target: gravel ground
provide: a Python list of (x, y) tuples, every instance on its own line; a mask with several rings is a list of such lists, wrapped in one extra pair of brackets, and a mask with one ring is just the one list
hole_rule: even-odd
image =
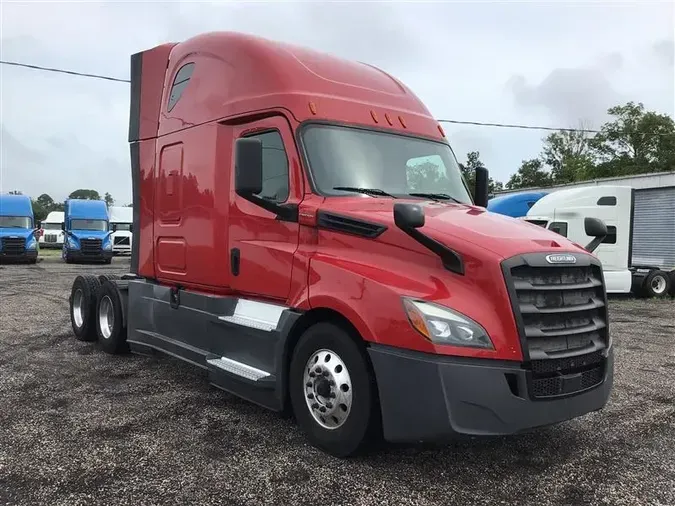
[(54, 257), (34, 266), (0, 265), (0, 503), (37, 505), (122, 504), (345, 505), (557, 504), (675, 505), (675, 302), (622, 300), (611, 303), (612, 330), (616, 345), (616, 381), (610, 403), (604, 411), (525, 435), (503, 439), (464, 442), (442, 447), (386, 447), (379, 452), (353, 460), (336, 460), (308, 446), (293, 422), (207, 385), (202, 373), (175, 360), (108, 356), (92, 345), (76, 341), (71, 333), (67, 297), (76, 271), (127, 272), (129, 261), (116, 258), (111, 266), (70, 266)]

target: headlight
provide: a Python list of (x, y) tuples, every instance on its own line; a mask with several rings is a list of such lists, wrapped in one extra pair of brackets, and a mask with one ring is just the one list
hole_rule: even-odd
[(74, 239), (70, 236), (67, 236), (66, 239), (66, 243), (67, 247), (73, 249), (77, 248), (77, 246)]
[(466, 347), (474, 347), (495, 349), (485, 329), (477, 323), (461, 313), (433, 303), (403, 297), (403, 305), (412, 326), (425, 337), (434, 343)]
[(37, 240), (36, 242), (35, 238), (31, 238), (33, 239), (30, 239), (26, 247), (26, 249), (31, 250), (36, 249), (37, 245)]
[(112, 242), (110, 241), (106, 241), (108, 242), (104, 243), (103, 248), (105, 250), (111, 250), (112, 248)]

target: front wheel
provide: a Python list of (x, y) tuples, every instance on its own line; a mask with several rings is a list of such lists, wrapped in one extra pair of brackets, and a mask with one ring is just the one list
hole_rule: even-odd
[(331, 323), (319, 323), (309, 328), (301, 337), (295, 348), (290, 367), (289, 384), (291, 403), (298, 424), (306, 435), (311, 444), (336, 457), (347, 457), (360, 451), (373, 435), (377, 420), (375, 383), (369, 369), (365, 352), (345, 330)]

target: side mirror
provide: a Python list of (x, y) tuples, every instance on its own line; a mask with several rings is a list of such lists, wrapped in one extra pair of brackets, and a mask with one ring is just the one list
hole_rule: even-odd
[(416, 204), (396, 203), (393, 209), (395, 223), (397, 227), (403, 230), (420, 228), (424, 226), (425, 222), (425, 216), (422, 207)]
[(132, 233), (133, 233), (133, 228), (134, 230), (133, 224), (130, 224), (129, 227), (129, 232)]
[(489, 173), (487, 169), (483, 167), (478, 167), (476, 170), (475, 175), (474, 202), (476, 206), (487, 207), (488, 201), (489, 179)]
[(65, 231), (65, 222), (62, 222), (61, 225), (61, 230), (64, 231)]
[(237, 194), (243, 197), (257, 194), (262, 191), (262, 143), (259, 139), (245, 138), (238, 138), (235, 143), (235, 190)]
[(595, 238), (584, 248), (589, 252), (593, 252), (603, 241), (607, 234), (607, 228), (605, 223), (599, 219), (591, 217), (586, 217), (584, 221), (585, 230), (585, 234)]
[(41, 228), (41, 220), (40, 222), (39, 220), (35, 222), (35, 227), (34, 227), (36, 230)]
[(111, 225), (111, 230), (113, 233), (117, 231), (117, 225), (118, 224), (114, 223), (112, 224)]

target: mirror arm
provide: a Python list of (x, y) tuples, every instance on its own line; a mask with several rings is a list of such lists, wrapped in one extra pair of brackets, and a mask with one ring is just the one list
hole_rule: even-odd
[(602, 242), (606, 236), (607, 235), (601, 235), (603, 236), (598, 236), (594, 238), (591, 242), (586, 245), (584, 249), (588, 251), (589, 252), (593, 252)]
[(298, 222), (298, 204), (280, 204), (263, 198), (257, 195), (236, 192), (238, 195), (248, 201), (272, 213), (276, 214), (278, 219), (282, 221)]
[(412, 238), (435, 254), (440, 257), (444, 267), (446, 269), (457, 274), (464, 275), (464, 266), (461, 256), (453, 250), (446, 247), (446, 246), (416, 229), (407, 227), (401, 229)]

